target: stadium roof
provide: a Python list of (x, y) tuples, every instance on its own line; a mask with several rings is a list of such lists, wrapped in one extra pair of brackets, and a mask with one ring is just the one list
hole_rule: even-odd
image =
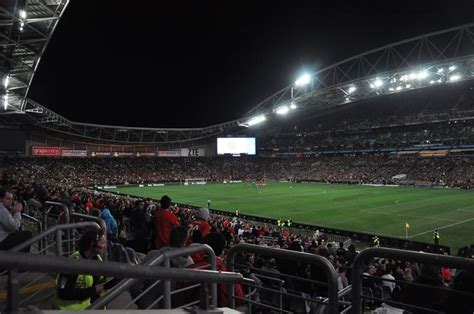
[(114, 143), (138, 143), (145, 144), (182, 142), (214, 136), (226, 131), (233, 132), (273, 118), (278, 114), (287, 114), (294, 110), (323, 110), (378, 96), (425, 88), (438, 84), (447, 84), (474, 79), (474, 23), (464, 25), (412, 38), (363, 53), (334, 64), (308, 76), (308, 85), (292, 84), (282, 89), (256, 106), (241, 118), (223, 123), (201, 128), (174, 129), (166, 128), (146, 128), (119, 126), (106, 126), (72, 121), (52, 111), (28, 97), (28, 91), (38, 64), (60, 18), (70, 1), (50, 0), (8, 0), (5, 5), (0, 6), (0, 71), (1, 85), (0, 124), (19, 125), (24, 124), (76, 137)]

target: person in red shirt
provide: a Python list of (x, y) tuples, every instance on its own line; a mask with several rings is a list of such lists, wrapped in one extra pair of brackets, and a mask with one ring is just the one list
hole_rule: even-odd
[(210, 217), (210, 213), (208, 208), (200, 208), (197, 212), (193, 221), (189, 223), (188, 228), (188, 236), (187, 245), (189, 245), (193, 242), (192, 237), (193, 239), (193, 233), (196, 232), (200, 232), (200, 237), (198, 238), (204, 239), (209, 233), (211, 229), (211, 227), (208, 221)]
[(169, 240), (171, 229), (175, 226), (179, 224), (178, 218), (174, 214), (170, 212), (171, 198), (164, 194), (160, 201), (160, 205), (161, 209), (155, 211), (154, 217), (155, 229), (156, 233), (155, 238), (155, 249), (159, 249), (163, 247), (167, 247), (169, 244)]
[[(225, 263), (225, 257), (224, 250), (226, 246), (226, 240), (223, 234), (216, 232), (211, 232), (204, 238), (203, 243), (209, 245), (213, 250), (216, 256), (216, 262), (217, 270), (225, 272), (227, 269)], [(200, 287), (195, 289), (189, 290), (177, 296), (177, 303), (181, 305), (191, 301), (199, 299)], [(218, 307), (228, 307), (230, 303), (227, 284), (218, 284)], [(236, 307), (243, 305), (244, 293), (243, 288), (241, 284), (235, 284), (234, 287), (235, 303)], [(210, 263), (209, 258), (206, 254), (203, 259), (188, 267), (190, 269), (209, 269)], [(177, 287), (181, 288), (190, 284), (181, 284)]]

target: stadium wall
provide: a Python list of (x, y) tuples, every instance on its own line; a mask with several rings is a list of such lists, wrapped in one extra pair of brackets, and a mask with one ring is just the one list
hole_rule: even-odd
[(0, 153), (3, 154), (24, 155), (26, 150), (26, 146), (25, 145), (27, 136), (22, 130), (14, 128), (0, 128)]
[(119, 144), (98, 143), (88, 142), (77, 142), (65, 139), (46, 136), (34, 133), (30, 133), (27, 139), (23, 140), (22, 148), (23, 154), (30, 156), (52, 156), (75, 157), (170, 157), (209, 157), (217, 155), (217, 148), (215, 140), (207, 144), (193, 145), (193, 143), (173, 144), (147, 145)]

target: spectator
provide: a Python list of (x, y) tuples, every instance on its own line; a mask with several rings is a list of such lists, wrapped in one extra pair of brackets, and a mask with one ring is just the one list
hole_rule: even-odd
[[(8, 250), (29, 239), (33, 236), (30, 231), (20, 231), (22, 222), (21, 219), (21, 212), (23, 208), (21, 202), (13, 202), (13, 195), (11, 191), (0, 187), (0, 250)], [(21, 251), (25, 252), (29, 252), (29, 247)]]
[[(104, 276), (95, 276), (84, 274), (77, 275), (71, 274), (59, 274), (57, 281), (57, 290), (56, 305), (62, 310), (84, 310), (94, 302), (106, 289), (105, 280)], [(74, 252), (70, 257), (74, 259), (84, 259), (102, 261), (102, 255), (106, 247), (106, 238), (102, 229), (97, 230), (90, 230), (83, 234), (79, 242), (79, 251)]]
[(169, 242), (170, 231), (174, 226), (179, 224), (178, 218), (174, 214), (170, 212), (171, 200), (166, 194), (160, 199), (160, 205), (161, 209), (155, 211), (155, 216), (154, 218), (156, 235), (155, 233), (155, 248), (158, 249), (163, 247), (168, 246)]
[(106, 207), (105, 206), (102, 210), (101, 217), (104, 221), (106, 225), (107, 235), (107, 239), (112, 241), (114, 242), (118, 241), (118, 232), (117, 223), (113, 216), (111, 215), (110, 210)]

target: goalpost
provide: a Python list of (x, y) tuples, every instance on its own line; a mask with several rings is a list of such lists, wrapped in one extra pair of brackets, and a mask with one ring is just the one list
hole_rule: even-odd
[(189, 178), (184, 180), (184, 184), (185, 186), (198, 184), (199, 185), (204, 185), (206, 184), (206, 180), (203, 178)]

